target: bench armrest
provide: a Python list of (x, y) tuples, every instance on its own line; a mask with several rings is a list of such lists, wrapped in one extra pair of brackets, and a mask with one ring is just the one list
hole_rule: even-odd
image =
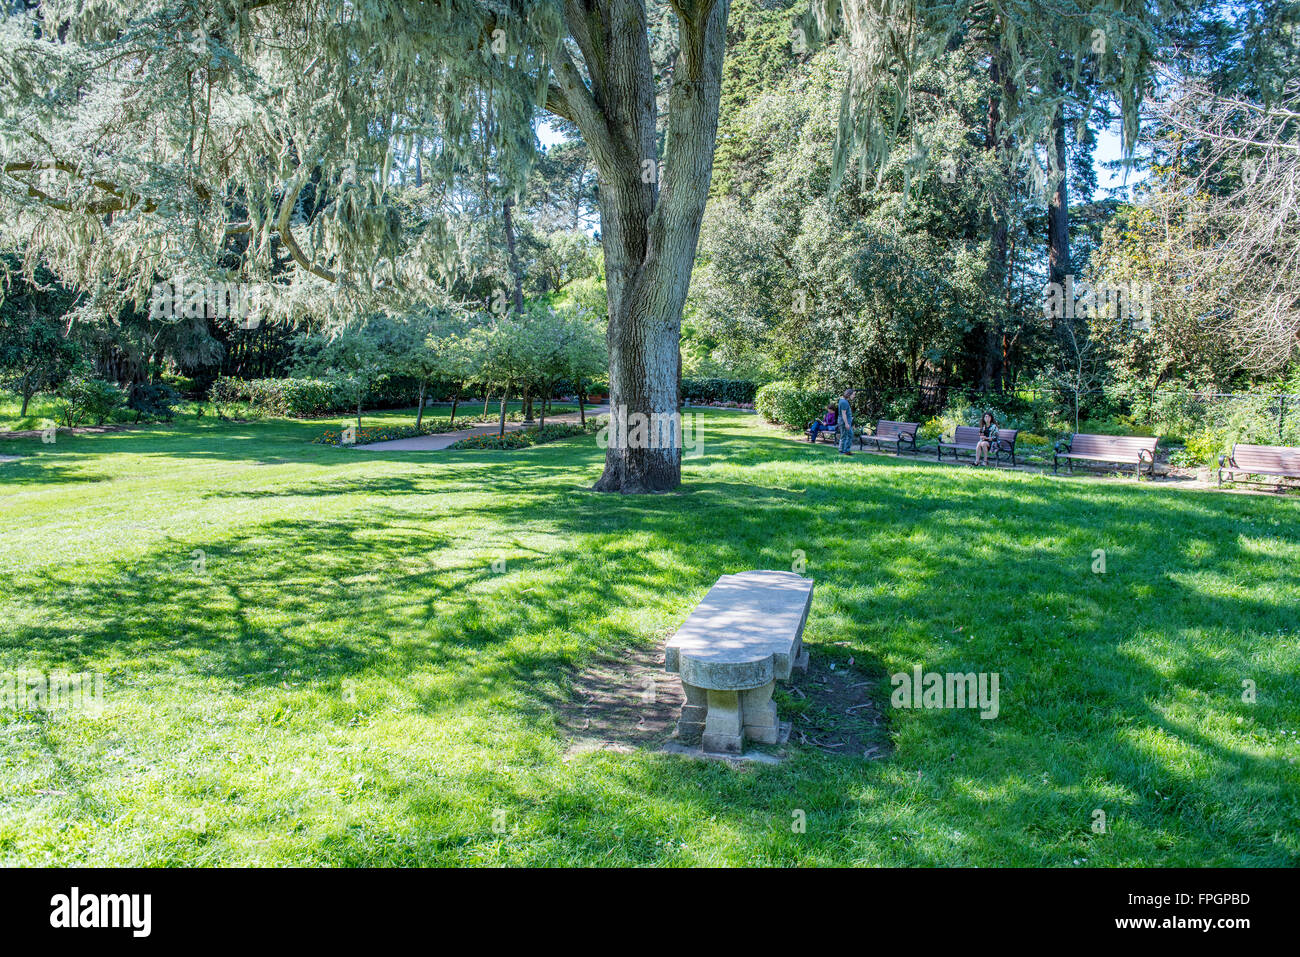
[(1221, 469), (1225, 467), (1227, 463), (1231, 460), (1229, 454), (1225, 453), (1221, 453), (1218, 457), (1219, 468)]
[(1139, 450), (1139, 462), (1147, 461), (1154, 465), (1154, 453), (1146, 448)]
[(1070, 438), (1057, 441), (1054, 446), (1054, 451), (1058, 453), (1071, 451), (1072, 447), (1072, 441), (1073, 435)]

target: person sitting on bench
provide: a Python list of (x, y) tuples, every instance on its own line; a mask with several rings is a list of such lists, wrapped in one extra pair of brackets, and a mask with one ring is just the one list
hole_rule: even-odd
[(998, 441), (998, 428), (991, 412), (985, 412), (981, 419), (980, 432), (980, 437), (975, 449), (975, 465), (979, 467), (982, 456), (984, 465), (989, 465), (988, 456), (989, 452)]
[(825, 416), (821, 419), (812, 421), (808, 427), (809, 441), (815, 443), (820, 432), (834, 433), (836, 429), (837, 415), (834, 404), (828, 404)]

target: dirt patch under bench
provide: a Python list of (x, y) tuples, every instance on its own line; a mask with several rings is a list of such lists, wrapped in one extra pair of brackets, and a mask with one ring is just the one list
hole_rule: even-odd
[(631, 751), (637, 749), (658, 750), (672, 738), (684, 699), (679, 680), (676, 675), (665, 672), (662, 648), (630, 648), (617, 657), (600, 658), (574, 676), (571, 698), (558, 703), (558, 723), (569, 739), (568, 753), (598, 750)]
[(879, 684), (888, 681), (883, 674), (875, 675), (837, 658), (830, 659), (812, 647), (809, 668), (805, 674), (796, 674), (788, 685), (778, 684), (775, 696), (782, 719), (791, 722), (790, 746), (851, 758), (875, 760), (887, 757), (892, 749), (888, 732), (888, 722), (880, 707)]
[[(676, 725), (684, 699), (678, 676), (664, 671), (663, 648), (631, 648), (616, 656), (600, 658), (573, 676), (570, 698), (556, 703), (557, 723), (569, 741), (566, 754), (605, 750), (629, 753), (634, 750), (659, 750), (675, 740)], [(886, 758), (891, 750), (887, 722), (878, 705), (877, 684), (886, 679), (845, 663), (841, 654), (830, 660), (813, 647), (808, 673), (795, 675), (789, 684), (778, 683), (775, 698), (780, 719), (793, 724), (789, 742), (775, 751), (778, 755), (805, 750), (863, 760)]]

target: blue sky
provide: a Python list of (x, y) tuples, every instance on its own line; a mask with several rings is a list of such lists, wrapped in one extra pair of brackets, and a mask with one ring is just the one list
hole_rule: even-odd
[(1128, 170), (1126, 178), (1123, 170), (1113, 172), (1104, 168), (1103, 163), (1119, 160), (1122, 155), (1122, 139), (1118, 123), (1110, 128), (1099, 131), (1097, 147), (1094, 153), (1094, 167), (1096, 171), (1098, 188), (1094, 194), (1094, 199), (1101, 199), (1109, 197), (1112, 189), (1130, 188), (1146, 179), (1146, 171)]

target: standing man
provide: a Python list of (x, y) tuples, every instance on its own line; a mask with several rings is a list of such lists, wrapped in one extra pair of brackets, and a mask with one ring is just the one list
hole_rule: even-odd
[(852, 428), (852, 418), (851, 401), (856, 391), (850, 388), (845, 390), (838, 402), (838, 413), (837, 424), (840, 454), (851, 455), (851, 444), (853, 435)]

